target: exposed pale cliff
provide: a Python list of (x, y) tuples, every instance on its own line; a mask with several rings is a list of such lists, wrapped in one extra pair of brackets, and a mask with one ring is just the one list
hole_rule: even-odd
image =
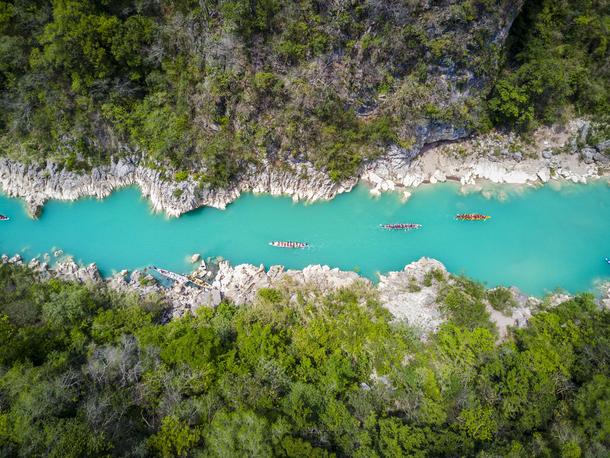
[[(143, 297), (154, 295), (162, 299), (168, 305), (167, 320), (194, 312), (201, 307), (216, 307), (223, 300), (228, 300), (238, 305), (254, 303), (261, 289), (273, 288), (283, 292), (288, 302), (296, 303), (308, 297), (312, 300), (341, 288), (359, 288), (372, 294), (391, 313), (395, 320), (403, 321), (419, 331), (424, 336), (436, 331), (448, 318), (450, 313), (444, 305), (443, 297), (451, 287), (460, 287), (458, 282), (439, 261), (425, 257), (406, 266), (403, 270), (381, 274), (377, 285), (355, 273), (319, 265), (311, 265), (301, 270), (288, 270), (279, 265), (268, 267), (245, 264), (231, 266), (226, 260), (208, 265), (204, 262), (192, 273), (207, 282), (210, 287), (202, 288), (176, 282), (164, 286), (146, 271), (137, 270), (130, 273), (122, 271), (107, 279), (102, 278), (95, 264), (83, 266), (77, 264), (70, 258), (60, 260), (50, 268), (48, 263), (35, 259), (29, 262), (28, 266), (38, 272), (43, 279), (56, 278), (90, 284), (104, 282), (117, 291), (135, 293)], [(511, 326), (524, 326), (531, 315), (544, 301), (538, 298), (526, 296), (515, 288), (510, 288), (512, 306), (504, 311), (495, 310), (486, 300), (486, 312), (499, 331), (499, 338), (504, 337)], [(557, 293), (547, 298), (544, 303), (552, 306), (570, 298), (567, 294)], [(610, 290), (608, 284), (600, 286), (600, 304), (608, 307)], [(2, 263), (24, 264), (23, 259), (19, 255), (2, 257)]]
[(252, 166), (229, 188), (204, 187), (191, 175), (180, 181), (175, 181), (173, 171), (162, 171), (141, 165), (141, 160), (135, 157), (115, 159), (110, 165), (94, 167), (91, 172), (81, 173), (66, 170), (51, 162), (27, 165), (0, 157), (0, 188), (9, 195), (24, 199), (32, 215), (36, 215), (48, 199), (73, 200), (87, 196), (106, 197), (115, 189), (136, 184), (149, 200), (154, 211), (163, 211), (170, 216), (177, 216), (202, 206), (223, 208), (244, 192), (267, 193), (274, 195), (290, 195), (294, 200), (309, 201), (330, 199), (343, 192), (349, 191), (361, 179), (371, 186), (371, 192), (401, 191), (408, 197), (412, 189), (423, 183), (455, 180), (471, 188), (483, 182), (518, 184), (544, 183), (552, 179), (582, 182), (610, 175), (610, 159), (599, 151), (604, 148), (603, 144), (589, 146), (581, 137), (590, 124), (579, 119), (561, 127), (539, 129), (532, 143), (526, 144), (516, 136), (496, 133), (447, 144), (440, 143), (428, 149), (422, 154), (405, 157), (401, 151), (391, 147), (384, 157), (366, 164), (361, 168), (359, 176), (336, 182), (307, 162), (293, 162), (279, 166), (268, 164)]

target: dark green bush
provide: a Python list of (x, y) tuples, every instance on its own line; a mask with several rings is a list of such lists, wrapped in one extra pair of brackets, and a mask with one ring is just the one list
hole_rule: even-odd
[(574, 105), (578, 111), (602, 115), (608, 113), (610, 106), (609, 69), (604, 63), (608, 60), (608, 39), (606, 27), (608, 12), (603, 3), (585, 0), (565, 1), (544, 0), (537, 2), (531, 1), (527, 2), (512, 28), (507, 67), (497, 82), (488, 103), (493, 118), (497, 124), (525, 128), (535, 126), (534, 121), (549, 123), (564, 119), (568, 105)]
[(487, 291), (486, 295), (487, 299), (492, 307), (496, 310), (501, 312), (505, 314), (510, 314), (511, 310), (517, 306), (517, 303), (509, 289), (504, 287), (497, 287), (497, 288)]

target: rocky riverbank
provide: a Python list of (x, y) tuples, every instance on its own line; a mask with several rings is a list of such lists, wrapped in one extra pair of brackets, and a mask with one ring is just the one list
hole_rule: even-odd
[(539, 129), (527, 142), (514, 134), (504, 134), (497, 132), (460, 141), (435, 145), (410, 161), (403, 161), (399, 156), (390, 154), (385, 158), (367, 166), (361, 175), (362, 179), (370, 184), (372, 193), (377, 194), (387, 191), (402, 191), (407, 199), (410, 195), (410, 190), (424, 183), (444, 182), (450, 180), (459, 182), (466, 190), (482, 190), (487, 183), (519, 185), (530, 185), (543, 184), (555, 179), (578, 183), (585, 183), (591, 180), (610, 177), (610, 141), (606, 140), (592, 145), (587, 144), (591, 124), (583, 120), (575, 120), (564, 126)]
[[(442, 304), (442, 292), (456, 284), (455, 278), (450, 275), (442, 263), (433, 259), (423, 258), (406, 266), (403, 270), (380, 275), (377, 285), (355, 273), (313, 264), (301, 270), (288, 270), (279, 265), (268, 268), (246, 264), (232, 266), (224, 260), (212, 263), (201, 262), (193, 274), (208, 284), (205, 288), (175, 282), (165, 286), (147, 271), (137, 270), (132, 272), (122, 271), (109, 278), (103, 279), (94, 263), (82, 267), (69, 258), (61, 259), (50, 268), (49, 264), (50, 256), (40, 259), (33, 259), (26, 264), (44, 279), (56, 278), (95, 285), (105, 283), (111, 288), (121, 292), (136, 294), (142, 297), (156, 296), (167, 305), (167, 320), (195, 312), (202, 307), (215, 307), (224, 299), (239, 305), (256, 302), (259, 290), (263, 288), (273, 288), (281, 290), (289, 302), (296, 302), (324, 295), (341, 288), (362, 288), (369, 291), (397, 320), (402, 320), (420, 331), (423, 336), (435, 331), (447, 319)], [(491, 319), (497, 326), (500, 338), (506, 335), (508, 328), (512, 326), (524, 326), (531, 315), (544, 302), (540, 298), (528, 297), (515, 288), (509, 288), (513, 301), (513, 307), (508, 311), (501, 312), (493, 309), (488, 302), (486, 307)], [(600, 285), (601, 296), (600, 305), (610, 307), (610, 284)], [(546, 298), (545, 303), (554, 305), (570, 298), (564, 294), (555, 294)], [(1, 259), (2, 263), (25, 265), (25, 261), (18, 255), (11, 257), (4, 255)]]
[(143, 166), (136, 156), (114, 159), (110, 165), (96, 167), (89, 173), (79, 173), (60, 168), (53, 163), (27, 165), (0, 157), (0, 187), (7, 195), (24, 199), (30, 214), (36, 217), (47, 200), (73, 200), (90, 196), (100, 198), (107, 197), (113, 190), (123, 187), (137, 185), (144, 196), (149, 198), (154, 212), (164, 212), (172, 218), (202, 206), (208, 206), (223, 209), (243, 192), (268, 193), (274, 195), (291, 195), (295, 200), (312, 201), (331, 198), (340, 193), (350, 190), (357, 182), (357, 178), (341, 183), (335, 183), (325, 174), (316, 170), (309, 164), (300, 164), (291, 168), (279, 168), (268, 165), (249, 169), (235, 185), (228, 189), (212, 189), (204, 187), (191, 177), (177, 182), (166, 172)]
[(205, 205), (223, 209), (243, 192), (268, 193), (274, 195), (289, 195), (295, 200), (308, 202), (331, 199), (340, 193), (351, 190), (360, 179), (370, 185), (373, 194), (389, 191), (400, 191), (408, 198), (412, 189), (423, 183), (434, 183), (449, 180), (459, 181), (463, 186), (476, 189), (486, 182), (524, 185), (548, 182), (553, 179), (581, 182), (610, 176), (610, 156), (605, 154), (610, 146), (609, 140), (592, 146), (587, 144), (588, 121), (576, 120), (561, 128), (541, 128), (528, 144), (515, 135), (495, 133), (450, 143), (424, 146), (409, 151), (396, 147), (390, 148), (386, 156), (363, 167), (359, 176), (339, 183), (332, 181), (325, 173), (315, 169), (311, 164), (294, 162), (277, 167), (268, 163), (250, 167), (233, 186), (227, 189), (213, 189), (203, 186), (191, 176), (177, 182), (174, 173), (144, 166), (135, 155), (114, 159), (111, 164), (93, 168), (90, 173), (80, 173), (63, 169), (50, 162), (42, 164), (24, 164), (0, 157), (0, 188), (8, 195), (24, 199), (31, 215), (36, 216), (48, 199), (73, 200), (88, 196), (104, 198), (117, 188), (136, 185), (141, 189), (142, 194), (150, 199), (153, 210), (174, 217)]

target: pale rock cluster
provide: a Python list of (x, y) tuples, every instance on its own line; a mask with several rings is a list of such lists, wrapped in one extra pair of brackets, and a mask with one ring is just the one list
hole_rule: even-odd
[[(532, 314), (540, 304), (541, 300), (537, 298), (528, 296), (524, 294), (518, 289), (510, 286), (509, 290), (517, 306), (510, 310), (510, 315), (505, 314), (492, 308), (488, 303), (487, 306), (487, 312), (489, 313), (491, 321), (495, 324), (498, 330), (499, 339), (503, 339), (508, 335), (509, 328), (513, 327), (520, 328), (525, 326)], [(554, 294), (549, 298), (554, 302), (559, 294)]]
[(39, 164), (25, 164), (0, 157), (0, 188), (8, 195), (24, 199), (31, 214), (36, 215), (48, 199), (73, 200), (87, 196), (104, 198), (117, 188), (138, 185), (143, 195), (149, 198), (153, 210), (175, 217), (202, 206), (208, 206), (223, 209), (243, 192), (263, 193), (292, 196), (293, 200), (310, 202), (331, 199), (338, 194), (349, 191), (361, 180), (369, 184), (373, 194), (378, 195), (383, 192), (399, 191), (408, 199), (412, 189), (424, 183), (434, 183), (454, 180), (465, 186), (478, 186), (483, 182), (523, 185), (549, 182), (552, 178), (584, 183), (592, 179), (610, 176), (610, 157), (604, 153), (610, 144), (608, 140), (594, 146), (580, 147), (589, 130), (589, 123), (582, 120), (575, 120), (561, 128), (544, 128), (535, 133), (533, 143), (525, 144), (513, 134), (495, 133), (458, 141), (466, 135), (465, 131), (439, 129), (421, 135), (429, 144), (420, 143), (408, 150), (392, 145), (384, 157), (363, 166), (358, 177), (336, 182), (309, 163), (296, 161), (277, 166), (267, 163), (250, 167), (227, 189), (213, 189), (205, 187), (192, 177), (179, 182), (174, 179), (174, 170), (164, 170), (159, 163), (153, 168), (143, 165), (138, 157), (133, 155), (113, 159), (109, 165), (94, 167), (88, 174), (69, 171), (49, 161)]
[(10, 196), (22, 198), (32, 216), (37, 216), (47, 199), (73, 200), (89, 196), (103, 198), (111, 194), (115, 189), (135, 185), (139, 187), (143, 195), (149, 198), (153, 212), (164, 212), (172, 218), (202, 206), (208, 206), (223, 209), (243, 192), (268, 193), (272, 195), (289, 195), (296, 201), (313, 201), (333, 198), (340, 193), (348, 191), (357, 183), (357, 177), (342, 183), (335, 183), (323, 172), (314, 169), (311, 164), (293, 164), (289, 167), (278, 168), (267, 165), (252, 167), (235, 183), (227, 189), (211, 189), (203, 186), (191, 177), (183, 181), (174, 181), (172, 173), (142, 166), (137, 156), (115, 159), (108, 165), (95, 167), (88, 173), (80, 173), (63, 169), (51, 162), (40, 164), (25, 164), (0, 157), (0, 188)]
[(482, 187), (485, 183), (520, 185), (533, 185), (545, 183), (553, 179), (579, 183), (610, 176), (610, 157), (602, 153), (607, 149), (608, 140), (593, 147), (579, 147), (589, 128), (589, 124), (582, 120), (575, 120), (560, 129), (544, 128), (537, 131), (531, 144), (526, 144), (515, 135), (495, 133), (456, 142), (438, 144), (408, 162), (390, 155), (365, 166), (360, 178), (369, 184), (374, 195), (387, 191), (401, 191), (406, 199), (411, 195), (409, 190), (425, 183), (436, 183), (450, 180), (458, 182), (465, 188)]
[(602, 293), (600, 301), (603, 306), (607, 309), (610, 309), (610, 282), (606, 282), (600, 285), (599, 284), (599, 288)]
[[(301, 270), (287, 270), (279, 265), (268, 268), (246, 264), (232, 266), (224, 260), (212, 263), (201, 262), (192, 274), (208, 283), (206, 288), (175, 282), (164, 285), (145, 270), (121, 271), (106, 279), (102, 278), (95, 263), (81, 266), (68, 257), (56, 261), (51, 268), (48, 262), (37, 258), (31, 260), (27, 265), (39, 274), (42, 279), (56, 278), (88, 284), (98, 284), (104, 282), (111, 288), (120, 292), (136, 294), (142, 297), (157, 296), (169, 306), (167, 320), (195, 312), (202, 307), (215, 307), (225, 299), (239, 305), (254, 302), (260, 288), (277, 288), (292, 292), (296, 291), (323, 294), (360, 285), (372, 292), (397, 321), (403, 321), (419, 330), (423, 337), (437, 330), (446, 319), (439, 303), (439, 294), (443, 288), (454, 282), (443, 264), (436, 260), (425, 257), (409, 264), (402, 270), (380, 275), (377, 285), (353, 272), (321, 265), (310, 265)], [(523, 327), (541, 303), (541, 299), (525, 295), (514, 287), (509, 289), (518, 305), (510, 311), (510, 315), (505, 315), (487, 306), (490, 317), (497, 327), (500, 339), (505, 338), (510, 327)], [(545, 305), (556, 306), (572, 297), (563, 293), (557, 293), (546, 298)], [(600, 285), (601, 296), (599, 302), (601, 306), (610, 307), (610, 283)], [(3, 255), (0, 262), (24, 265), (24, 259), (18, 254), (11, 257)]]
[(253, 301), (259, 289), (273, 287), (290, 284), (292, 286), (310, 286), (321, 291), (328, 291), (350, 286), (357, 281), (366, 281), (354, 272), (341, 271), (336, 268), (332, 269), (328, 266), (316, 265), (310, 265), (301, 270), (285, 270), (283, 266), (275, 265), (266, 270), (263, 265), (257, 266), (249, 264), (243, 264), (233, 267), (226, 261), (221, 261), (218, 266), (218, 270), (211, 285), (221, 291), (224, 296), (239, 305)]
[[(443, 276), (447, 277), (447, 272), (443, 264), (436, 260), (427, 258), (422, 258), (406, 266), (402, 271), (390, 272), (385, 275), (380, 275), (378, 287), (380, 301), (392, 314), (396, 319), (405, 320), (408, 324), (418, 327), (426, 333), (436, 330), (444, 320), (437, 303), (439, 283), (433, 282), (428, 286), (424, 285), (425, 276), (435, 270), (441, 272)], [(417, 285), (416, 289), (411, 285)]]

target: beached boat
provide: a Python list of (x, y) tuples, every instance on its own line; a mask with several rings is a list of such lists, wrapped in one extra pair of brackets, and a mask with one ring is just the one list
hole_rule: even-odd
[(8, 221), (10, 218), (8, 216), (2, 215), (0, 213), (0, 221)]
[(196, 276), (192, 274), (188, 276), (188, 280), (195, 285), (200, 288), (207, 289), (211, 289), (212, 287), (209, 283), (200, 278)]
[(161, 275), (167, 278), (180, 283), (186, 283), (190, 281), (188, 277), (181, 275), (171, 271), (165, 269), (159, 268), (154, 265), (150, 267)]
[(271, 241), (273, 242), (269, 242), (269, 245), (274, 247), (287, 248), (297, 248), (301, 249), (309, 247), (309, 243), (290, 241)]
[(456, 215), (456, 219), (458, 220), (467, 221), (482, 221), (487, 220), (491, 218), (491, 216), (475, 213), (468, 213), (466, 214), (460, 214)]
[(397, 223), (393, 224), (381, 224), (380, 227), (384, 229), (391, 230), (412, 230), (421, 228), (422, 226), (421, 224), (409, 223)]

